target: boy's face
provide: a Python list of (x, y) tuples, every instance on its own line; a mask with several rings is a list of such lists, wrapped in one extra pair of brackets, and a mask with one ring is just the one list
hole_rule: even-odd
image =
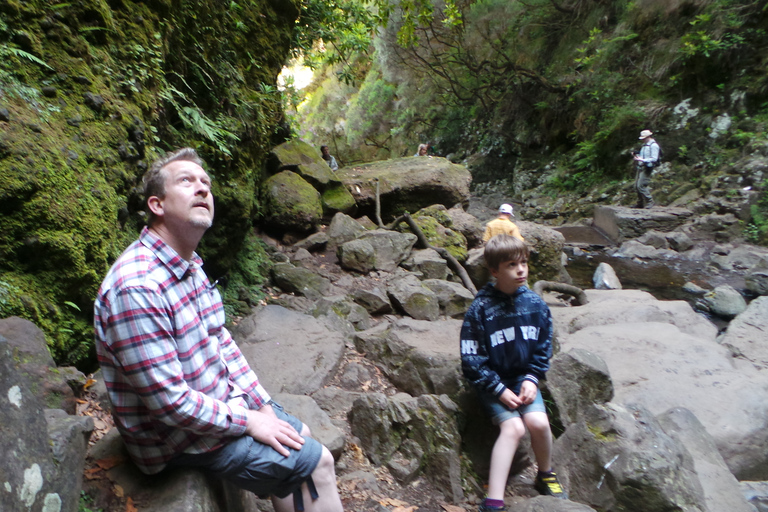
[(526, 284), (528, 275), (528, 262), (526, 258), (522, 258), (517, 260), (511, 260), (501, 263), (497, 269), (491, 269), (490, 272), (496, 280), (495, 288), (504, 293), (511, 294), (515, 292), (519, 287)]

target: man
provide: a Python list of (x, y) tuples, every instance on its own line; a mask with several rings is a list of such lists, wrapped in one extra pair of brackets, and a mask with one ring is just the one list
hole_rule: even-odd
[(513, 206), (505, 203), (500, 206), (499, 210), (498, 217), (487, 223), (483, 238), (483, 242), (487, 242), (494, 236), (500, 234), (504, 234), (516, 237), (521, 240), (524, 241), (519, 229), (512, 221), (511, 218), (514, 217)]
[(335, 158), (329, 153), (329, 149), (327, 145), (322, 145), (320, 149), (321, 149), (321, 155), (323, 159), (327, 162), (332, 171), (338, 170), (338, 164)]
[(149, 224), (113, 265), (100, 288), (95, 304), (95, 328), (97, 353), (111, 401), (116, 424), (135, 463), (145, 473), (154, 474), (168, 467), (198, 467), (259, 495), (271, 495), (276, 512), (294, 512), (306, 504), (306, 511), (338, 512), (343, 510), (336, 486), (333, 457), (327, 449), (310, 437), (308, 428), (271, 401), (224, 325), (224, 312), (220, 296), (201, 268), (202, 261), (195, 251), (205, 231), (212, 225), (214, 210), (211, 181), (194, 149), (183, 148), (154, 163), (144, 178)]
[(638, 201), (634, 208), (652, 208), (655, 204), (650, 192), (649, 185), (651, 173), (655, 167), (659, 164), (660, 156), (660, 146), (652, 137), (653, 133), (649, 130), (642, 130), (639, 138), (643, 143), (639, 153), (633, 153), (636, 166), (636, 179), (635, 186), (638, 198)]

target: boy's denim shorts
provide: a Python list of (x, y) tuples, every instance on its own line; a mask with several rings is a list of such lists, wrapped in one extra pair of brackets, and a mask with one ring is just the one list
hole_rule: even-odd
[[(310, 477), (319, 462), (323, 446), (315, 439), (304, 436), (305, 442), (299, 451), (288, 448), (290, 455), (286, 458), (270, 446), (255, 440), (248, 434), (234, 439), (224, 446), (211, 452), (200, 454), (183, 454), (171, 460), (170, 467), (195, 467), (204, 470), (237, 486), (260, 496), (276, 495), (279, 499), (288, 496)], [(300, 433), (302, 428), (302, 422), (293, 416), (288, 414), (276, 402), (271, 402), (277, 417), (289, 423)]]
[[(531, 404), (522, 405), (516, 409), (512, 409), (500, 402), (497, 396), (487, 393), (478, 393), (484, 406), (491, 418), (493, 424), (498, 425), (505, 421), (516, 417), (520, 418), (525, 414), (533, 412), (542, 412), (546, 413), (546, 408), (540, 390), (537, 390), (537, 396)], [(515, 394), (519, 394), (522, 381), (511, 388)]]

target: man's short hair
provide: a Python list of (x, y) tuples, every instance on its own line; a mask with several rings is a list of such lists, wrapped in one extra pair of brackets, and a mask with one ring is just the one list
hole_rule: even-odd
[(486, 244), (484, 251), (484, 257), (486, 264), (489, 269), (495, 270), (499, 268), (501, 264), (507, 261), (517, 261), (523, 259), (527, 260), (529, 256), (529, 248), (525, 242), (514, 236), (504, 234), (500, 234), (491, 238)]
[[(163, 171), (166, 166), (175, 161), (190, 161), (202, 167), (204, 165), (202, 160), (193, 148), (186, 147), (167, 154), (163, 157), (156, 160), (145, 174), (143, 178), (145, 205), (152, 195), (163, 199), (165, 195), (166, 176)], [(155, 215), (147, 207), (148, 221), (149, 226), (155, 219)]]

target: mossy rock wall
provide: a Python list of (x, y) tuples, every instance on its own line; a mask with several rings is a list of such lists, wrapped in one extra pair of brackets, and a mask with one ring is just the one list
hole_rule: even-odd
[(291, 29), (299, 13), (299, 0), (252, 0), (227, 8), (212, 0), (170, 0), (105, 2), (98, 0), (58, 3), (35, 0), (0, 0), (0, 316), (19, 315), (42, 327), (57, 362), (85, 362), (92, 347), (91, 309), (98, 286), (113, 261), (138, 233), (145, 219), (140, 191), (141, 177), (153, 159), (169, 150), (188, 145), (198, 150), (214, 180), (217, 218), (200, 251), (208, 262), (207, 272), (215, 279), (234, 266), (253, 217), (259, 213), (256, 191), (262, 179), (261, 169), (269, 148), (281, 140), (274, 134), (282, 119), (279, 96), (273, 85), (289, 52)]

